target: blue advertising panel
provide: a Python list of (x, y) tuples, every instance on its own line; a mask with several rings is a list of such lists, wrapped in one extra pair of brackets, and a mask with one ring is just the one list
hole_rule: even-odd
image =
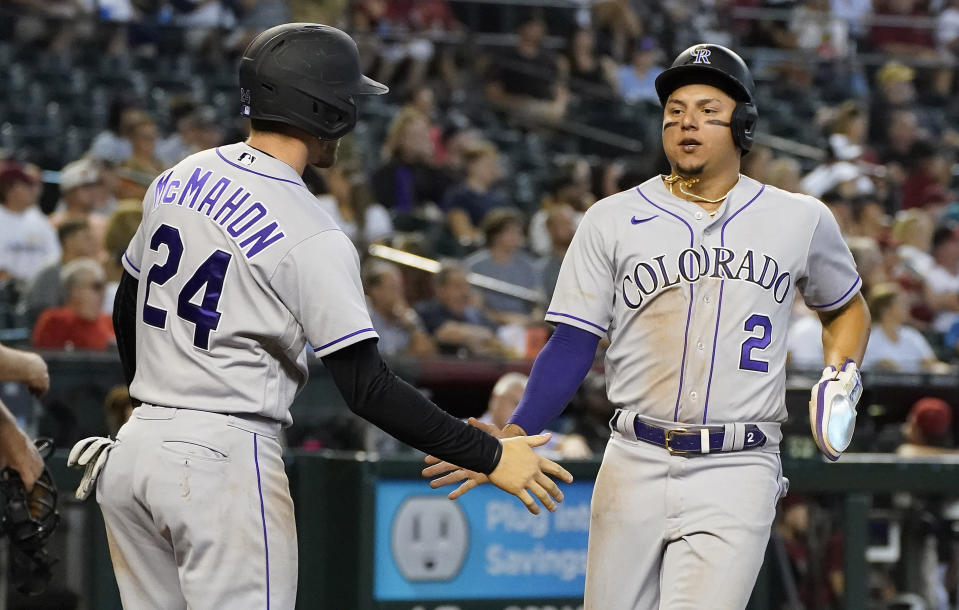
[(592, 481), (562, 485), (565, 499), (555, 513), (530, 514), (518, 499), (489, 485), (473, 489), (455, 502), (445, 497), (451, 488), (432, 490), (424, 482), (399, 479), (381, 479), (375, 483), (374, 598), (378, 601), (519, 598), (582, 598), (585, 582), (587, 539)]

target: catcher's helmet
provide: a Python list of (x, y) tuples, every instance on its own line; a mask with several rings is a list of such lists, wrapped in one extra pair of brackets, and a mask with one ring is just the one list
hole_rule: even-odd
[(331, 26), (308, 23), (291, 23), (273, 27), (259, 34), (247, 47), (240, 62), (239, 79), (241, 94), (241, 114), (250, 118), (276, 122), (295, 126), (318, 138), (337, 139), (347, 134), (356, 125), (355, 95), (387, 93), (388, 87), (361, 74), (357, 45), (349, 35)]
[(660, 100), (664, 106), (670, 94), (677, 89), (688, 84), (707, 84), (721, 89), (738, 102), (730, 122), (734, 142), (744, 153), (749, 151), (753, 142), (758, 114), (753, 97), (755, 85), (749, 69), (743, 60), (733, 51), (723, 46), (714, 44), (697, 44), (680, 53), (669, 68), (660, 74), (655, 81), (656, 90)]

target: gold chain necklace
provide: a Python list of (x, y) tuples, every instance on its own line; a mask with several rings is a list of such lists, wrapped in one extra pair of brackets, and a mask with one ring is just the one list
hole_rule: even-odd
[(720, 203), (728, 197), (729, 192), (735, 188), (735, 184), (721, 197), (714, 199), (706, 198), (694, 193), (688, 192), (687, 188), (700, 181), (700, 178), (685, 178), (677, 174), (672, 174), (664, 178), (664, 181), (667, 185), (671, 194), (674, 194), (673, 189), (673, 184), (678, 184), (679, 190), (682, 194), (688, 197), (692, 197), (702, 202), (715, 204)]

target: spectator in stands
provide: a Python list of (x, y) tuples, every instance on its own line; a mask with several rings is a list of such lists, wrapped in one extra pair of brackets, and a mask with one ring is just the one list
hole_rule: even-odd
[(550, 254), (552, 246), (545, 224), (548, 212), (553, 206), (566, 204), (575, 210), (577, 226), (585, 211), (597, 200), (591, 191), (591, 169), (588, 162), (583, 157), (573, 157), (565, 160), (558, 164), (551, 176), (547, 192), (538, 211), (534, 213), (530, 221), (529, 233), (531, 250), (538, 256), (546, 256)]
[(925, 8), (925, 3), (921, 0), (876, 0), (874, 9), (876, 17), (902, 17), (904, 22), (893, 24), (876, 24), (871, 27), (870, 40), (876, 50), (887, 55), (932, 59), (936, 54), (933, 43), (932, 30), (924, 25), (908, 25), (910, 17), (923, 17), (927, 18), (931, 16)]
[(519, 25), (517, 46), (492, 60), (486, 83), (486, 94), (491, 103), (511, 114), (519, 113), (529, 115), (550, 122), (559, 121), (564, 116), (569, 100), (569, 91), (561, 81), (556, 57), (542, 47), (547, 31), (546, 24), (538, 14), (533, 13)]
[(436, 353), (436, 347), (418, 314), (406, 301), (402, 275), (395, 264), (371, 258), (364, 266), (362, 274), (362, 281), (373, 326), (379, 335), (378, 348), (385, 356), (428, 356)]
[(547, 214), (546, 227), (550, 237), (552, 248), (550, 255), (539, 260), (540, 272), (542, 276), (546, 304), (551, 300), (555, 287), (562, 262), (568, 249), (576, 229), (576, 216), (574, 210), (569, 206), (564, 204), (552, 207)]
[(436, 94), (433, 88), (427, 85), (421, 85), (413, 90), (407, 102), (401, 110), (409, 108), (418, 111), (426, 118), (429, 125), (428, 132), (434, 148), (433, 157), (436, 163), (441, 164), (445, 158), (445, 153), (441, 127), (436, 122), (437, 111)]
[(914, 142), (909, 151), (908, 173), (902, 184), (901, 206), (906, 209), (917, 207), (928, 209), (934, 217), (941, 208), (953, 201), (952, 195), (947, 191), (951, 180), (952, 161), (946, 157), (947, 153), (936, 143), (929, 139), (921, 139)]
[(60, 250), (55, 231), (37, 205), (40, 193), (39, 179), (26, 167), (14, 161), (0, 162), (0, 283), (12, 280), (26, 284), (45, 266), (60, 257)]
[(133, 121), (128, 125), (124, 134), (131, 143), (131, 156), (122, 163), (121, 167), (151, 176), (151, 180), (167, 169), (161, 161), (157, 159), (155, 150), (158, 134), (156, 123), (146, 115), (141, 115), (138, 120)]
[(592, 4), (592, 23), (596, 31), (600, 52), (609, 56), (618, 63), (624, 63), (628, 61), (630, 52), (634, 48), (635, 42), (642, 34), (644, 30), (643, 22), (628, 0), (598, 0)]
[(629, 102), (639, 102), (643, 101), (658, 103), (659, 99), (654, 85), (656, 77), (665, 69), (659, 63), (661, 53), (655, 39), (651, 37), (646, 37), (638, 41), (632, 52), (630, 63), (618, 67), (618, 89), (623, 99)]
[(109, 161), (116, 164), (126, 161), (132, 155), (132, 144), (124, 134), (128, 131), (130, 124), (139, 120), (142, 115), (142, 111), (137, 103), (121, 97), (114, 100), (110, 105), (107, 122), (108, 128), (97, 135), (91, 144), (89, 153), (92, 157)]
[(935, 226), (931, 216), (927, 211), (920, 209), (902, 210), (896, 214), (892, 228), (892, 235), (893, 243), (897, 245), (897, 255), (904, 269), (915, 278), (923, 278), (933, 267), (936, 262), (930, 253), (932, 249), (932, 239)]
[(903, 457), (913, 457), (934, 456), (954, 453), (952, 435), (952, 409), (950, 405), (941, 399), (933, 397), (924, 397), (915, 402), (908, 413), (906, 421), (903, 426), (904, 442), (896, 450), (896, 454)]
[(849, 235), (859, 237), (865, 237), (882, 243), (888, 236), (890, 221), (881, 203), (874, 197), (867, 195), (860, 195), (849, 200), (852, 212), (852, 224)]
[(610, 57), (597, 53), (594, 31), (588, 28), (582, 27), (574, 30), (569, 41), (566, 54), (559, 57), (558, 62), (561, 80), (569, 83), (570, 89), (588, 101), (598, 98), (605, 99), (612, 98), (617, 90), (616, 64)]
[(121, 260), (142, 219), (142, 203), (138, 200), (123, 200), (112, 213), (107, 221), (103, 244), (106, 254), (103, 265), (106, 279), (106, 284), (103, 307), (105, 313), (112, 316), (113, 306), (115, 297), (123, 271)]
[[(816, 569), (825, 572), (821, 557), (817, 556), (819, 549), (815, 542), (810, 521), (811, 506), (807, 497), (795, 493), (789, 493), (782, 499), (774, 528), (783, 545), (790, 575), (794, 582), (795, 602), (805, 608), (830, 608), (833, 601), (825, 574), (815, 574)], [(776, 607), (789, 608), (788, 603)]]
[(946, 333), (959, 319), (959, 235), (952, 227), (940, 227), (935, 230), (932, 240), (932, 254), (936, 264), (924, 275), (926, 291), (926, 301), (936, 312), (932, 327), (935, 332)]
[(198, 108), (188, 104), (171, 110), (176, 128), (175, 132), (156, 145), (156, 156), (163, 168), (171, 167), (188, 156), (197, 152), (218, 146), (222, 139), (222, 133), (215, 110), (211, 107), (206, 106)]
[[(509, 372), (502, 375), (495, 384), (489, 399), (487, 411), (478, 419), (470, 418), (469, 423), (495, 436), (508, 424), (509, 420), (523, 396), (528, 380), (528, 375), (516, 372)], [(553, 459), (588, 459), (593, 453), (582, 436), (578, 434), (563, 434), (552, 431), (545, 431), (552, 435), (548, 443), (538, 448), (536, 452)]]
[(879, 158), (876, 152), (868, 146), (869, 122), (868, 108), (856, 100), (847, 100), (837, 107), (830, 123), (829, 146), (836, 157), (845, 160), (859, 160), (874, 164), (879, 163)]
[(371, 182), (375, 198), (397, 217), (410, 217), (417, 213), (422, 214), (424, 206), (440, 202), (448, 184), (448, 180), (440, 168), (436, 166), (434, 145), (430, 137), (428, 118), (416, 109), (406, 108), (398, 114), (390, 126), (384, 146), (385, 163), (372, 174)]
[(465, 356), (492, 356), (502, 354), (504, 350), (496, 335), (496, 326), (486, 315), (481, 308), (474, 304), (477, 300), (464, 269), (456, 264), (444, 264), (434, 278), (435, 299), (416, 305), (416, 310), (439, 347), (441, 353)]
[(794, 9), (789, 27), (795, 36), (795, 43), (798, 49), (814, 54), (824, 60), (833, 60), (846, 57), (848, 53), (849, 31), (849, 24), (840, 17), (830, 14), (830, 0), (809, 0)]
[[(453, 31), (460, 28), (445, 0), (391, 0), (385, 3), (362, 1), (357, 3), (357, 8), (368, 8), (367, 14), (382, 39), (379, 55), (379, 66), (375, 77), (381, 81), (408, 92), (413, 91), (421, 85), (437, 50), (429, 35), (433, 32)], [(405, 67), (403, 83), (393, 83), (399, 67)], [(377, 16), (374, 11), (381, 5), (386, 10)]]
[(801, 168), (799, 163), (796, 159), (784, 156), (775, 159), (770, 162), (766, 172), (764, 181), (768, 184), (790, 192), (800, 192)]
[(493, 209), (506, 206), (507, 202), (503, 193), (496, 186), (505, 175), (499, 153), (493, 144), (483, 141), (468, 148), (462, 153), (467, 175), (462, 182), (448, 190), (443, 200), (442, 207), (446, 212), (447, 225), (453, 236), (461, 246), (468, 247), (481, 243), (482, 234), (478, 227), (487, 214)]
[(326, 188), (326, 193), (317, 194), (317, 201), (334, 219), (339, 227), (351, 240), (362, 253), (370, 243), (380, 242), (392, 236), (394, 232), (393, 222), (387, 209), (375, 201), (373, 194), (357, 164), (345, 160), (332, 168), (319, 170)]
[(41, 270), (29, 285), (24, 300), (28, 322), (32, 326), (43, 310), (63, 305), (66, 299), (66, 294), (61, 277), (63, 266), (78, 258), (91, 258), (96, 256), (98, 247), (88, 224), (85, 220), (70, 220), (61, 224), (57, 231), (62, 253), (60, 259)]
[(870, 288), (868, 295), (868, 301), (873, 323), (871, 334), (862, 363), (862, 370), (882, 370), (904, 372), (943, 372), (948, 366), (939, 361), (928, 342), (917, 330), (905, 324), (910, 316), (907, 299), (901, 288), (896, 283), (881, 283)]
[(936, 41), (939, 50), (955, 59), (959, 59), (959, 0), (949, 0), (938, 17), (936, 33)]
[(99, 165), (88, 157), (70, 163), (61, 170), (60, 179), (60, 187), (61, 199), (49, 220), (55, 228), (69, 221), (83, 221), (88, 225), (92, 233), (92, 239), (97, 248), (97, 252), (101, 252), (106, 223), (106, 218), (100, 210), (105, 203), (102, 199), (105, 191), (101, 188)]
[[(525, 243), (523, 214), (512, 208), (497, 208), (488, 213), (482, 224), (486, 247), (467, 258), (463, 263), (470, 271), (491, 277), (521, 287), (537, 291), (542, 290), (542, 277), (533, 259), (522, 250)], [(483, 290), (483, 302), (489, 316), (499, 324), (525, 324), (531, 321), (536, 305), (524, 299), (491, 291)]]
[[(886, 163), (890, 160), (882, 154), (884, 150), (894, 144), (898, 146), (895, 152), (904, 155), (908, 153), (908, 149), (914, 139), (921, 135), (917, 130), (919, 123), (915, 114), (911, 117), (911, 126), (906, 124), (910, 120), (909, 116), (895, 116), (902, 111), (916, 113), (916, 91), (914, 86), (915, 70), (898, 62), (888, 62), (876, 74), (877, 89), (871, 97), (869, 140), (879, 145), (880, 161)], [(904, 143), (904, 133), (909, 128), (912, 132), (913, 138)], [(893, 120), (902, 121), (896, 127), (900, 132), (893, 132)]]
[(105, 350), (115, 341), (111, 317), (102, 312), (105, 284), (104, 271), (98, 262), (89, 258), (75, 260), (64, 267), (62, 277), (67, 296), (65, 306), (46, 310), (42, 312), (33, 331), (32, 344), (36, 348), (54, 349)]

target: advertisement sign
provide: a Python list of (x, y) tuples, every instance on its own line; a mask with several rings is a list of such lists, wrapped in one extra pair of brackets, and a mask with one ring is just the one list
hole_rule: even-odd
[(490, 485), (475, 488), (456, 501), (447, 500), (446, 495), (452, 488), (432, 490), (422, 481), (382, 478), (375, 483), (374, 598), (378, 601), (414, 601), (456, 599), (538, 598), (582, 598), (585, 582), (588, 524), (592, 481), (562, 485), (565, 499), (554, 514), (543, 509), (540, 515), (531, 515), (519, 500)]

